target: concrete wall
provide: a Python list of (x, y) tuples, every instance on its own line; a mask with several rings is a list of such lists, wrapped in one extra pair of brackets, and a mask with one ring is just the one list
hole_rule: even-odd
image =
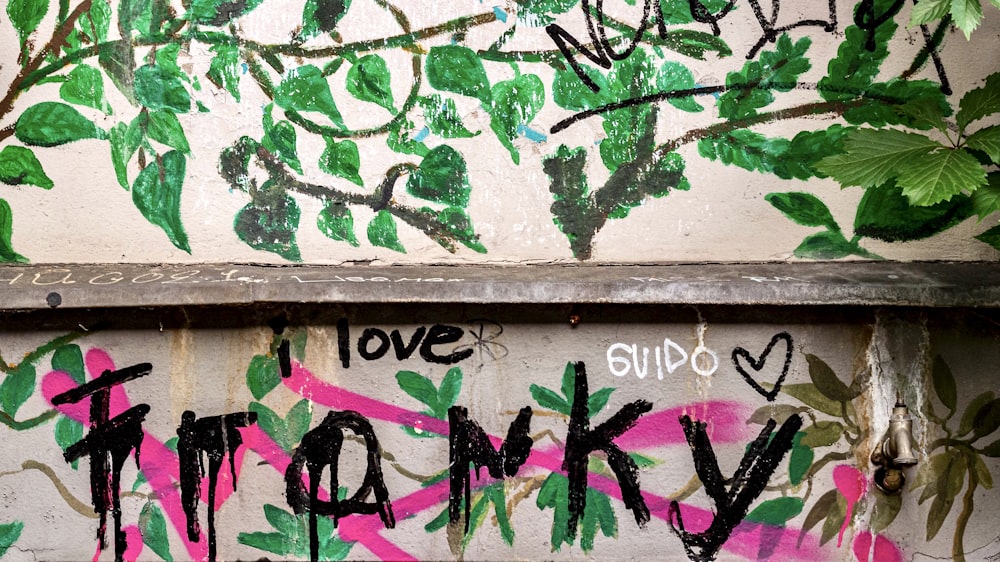
[[(120, 445), (121, 555), (127, 559), (200, 559), (206, 557), (213, 532), (217, 559), (308, 558), (310, 544), (308, 515), (294, 516), (285, 485), (290, 465), (323, 474), (316, 501), (329, 497), (331, 479), (350, 496), (377, 471), (369, 515), (344, 514), (335, 533), (331, 519), (318, 517), (317, 546), (319, 558), (513, 559), (559, 558), (698, 560), (717, 559), (907, 560), (954, 557), (982, 561), (1000, 553), (1000, 540), (992, 517), (1000, 404), (983, 382), (984, 366), (998, 361), (994, 313), (953, 310), (834, 308), (775, 308), (746, 312), (729, 307), (523, 306), (390, 307), (371, 305), (280, 309), (132, 311), (128, 314), (82, 312), (6, 314), (3, 333), (5, 442), (0, 474), (6, 541), (17, 538), (6, 554), (12, 559), (111, 559), (116, 548), (113, 510), (107, 510), (107, 551), (95, 554), (99, 524), (90, 495), (94, 453)], [(902, 495), (888, 496), (874, 489), (870, 452), (883, 439), (897, 394), (910, 408), (919, 464), (906, 470)], [(88, 422), (95, 412), (61, 394), (132, 367), (138, 376), (111, 388), (109, 416), (148, 405), (141, 418), (141, 454), (134, 463), (127, 427)], [(369, 461), (364, 441), (348, 430), (337, 456), (330, 412), (357, 411), (356, 426), (379, 444)], [(448, 484), (451, 451), (485, 467), (469, 471), (469, 494)], [(210, 433), (209, 417), (247, 412), (257, 417), (237, 423), (240, 439)], [(490, 468), (487, 453), (505, 437), (511, 466)], [(730, 495), (714, 500), (706, 485), (715, 466)], [(585, 502), (574, 503), (568, 478), (586, 480)], [(200, 497), (185, 514), (185, 487), (200, 479)], [(706, 433), (686, 439), (682, 419), (706, 423)], [(767, 433), (769, 419), (775, 434), (770, 448), (747, 445)], [(472, 431), (448, 416), (467, 415), (483, 432)], [(194, 540), (187, 536), (189, 516), (196, 514), (201, 526)], [(216, 473), (214, 525), (206, 502)], [(385, 521), (376, 513), (379, 485), (384, 485)], [(180, 427), (189, 409), (202, 425)], [(740, 465), (751, 458), (757, 463), (733, 482)], [(334, 461), (309, 446), (317, 436)], [(581, 515), (576, 527), (566, 521), (576, 508)]]
[[(688, 1), (604, 2), (588, 15), (580, 1), (409, 2), (393, 8), (372, 1), (200, 3), (193, 12), (161, 0), (82, 4), (67, 24), (56, 28), (57, 3), (11, 0), (13, 16), (0, 22), (2, 50), (0, 121), (3, 189), (2, 260), (44, 263), (186, 262), (451, 263), (753, 261), (817, 258), (996, 260), (992, 215), (996, 207), (994, 132), (974, 134), (997, 122), (990, 97), (966, 97), (999, 70), (998, 14), (991, 6), (970, 39), (938, 20), (914, 26), (909, 2), (866, 2), (856, 17), (855, 2), (789, 2), (761, 8), (758, 2), (713, 2), (695, 22)], [(622, 38), (641, 26), (645, 6), (647, 34), (633, 52)], [(896, 163), (886, 174), (865, 166), (885, 159)], [(573, 51), (573, 41), (590, 49), (593, 60)], [(915, 150), (894, 152), (907, 139)]]

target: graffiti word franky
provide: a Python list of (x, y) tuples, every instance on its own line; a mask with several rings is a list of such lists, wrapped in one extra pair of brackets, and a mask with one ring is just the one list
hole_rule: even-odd
[(466, 334), (464, 329), (451, 325), (435, 324), (429, 327), (421, 326), (410, 332), (405, 333), (399, 329), (388, 331), (375, 327), (370, 327), (363, 330), (356, 340), (352, 338), (349, 322), (346, 318), (341, 318), (337, 324), (339, 357), (344, 368), (349, 368), (353, 349), (364, 360), (371, 361), (383, 358), (392, 350), (396, 359), (401, 361), (409, 358), (419, 351), (419, 356), (426, 362), (445, 365), (457, 363), (472, 356), (475, 350), (470, 346), (450, 350), (442, 347), (460, 342)]
[[(702, 376), (708, 377), (715, 373), (719, 365), (718, 355), (713, 351), (700, 344), (689, 353), (681, 346), (669, 338), (664, 338), (662, 346), (656, 345), (652, 351), (658, 380), (664, 380), (664, 370), (671, 375), (679, 368), (689, 363), (692, 370)], [(615, 376), (622, 377), (633, 371), (638, 378), (643, 379), (650, 373), (650, 347), (641, 347), (641, 363), (638, 344), (615, 343), (608, 348), (607, 353), (608, 368)]]

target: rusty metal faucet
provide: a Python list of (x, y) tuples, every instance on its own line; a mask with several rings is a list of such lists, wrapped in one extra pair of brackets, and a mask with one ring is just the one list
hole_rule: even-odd
[(879, 467), (874, 474), (874, 482), (879, 489), (888, 494), (893, 495), (900, 493), (906, 479), (902, 469), (917, 464), (918, 460), (914, 450), (915, 440), (912, 435), (912, 419), (909, 415), (908, 408), (898, 397), (893, 409), (888, 430), (884, 438), (871, 454), (871, 462)]

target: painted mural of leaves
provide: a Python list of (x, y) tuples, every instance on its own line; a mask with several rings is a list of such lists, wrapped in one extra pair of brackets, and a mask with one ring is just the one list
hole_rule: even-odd
[(860, 389), (853, 390), (840, 380), (827, 363), (817, 356), (810, 354), (806, 354), (806, 358), (809, 366), (809, 372), (810, 378), (818, 391), (831, 400), (839, 402), (846, 402), (852, 400), (860, 394)]
[(513, 140), (517, 136), (519, 127), (528, 124), (542, 108), (545, 96), (544, 87), (540, 79), (532, 74), (522, 74), (511, 80), (499, 82), (493, 86), (491, 93), (491, 128), (503, 146), (509, 151), (512, 161), (518, 165), (520, 161), (520, 154), (513, 145)]
[(0, 150), (0, 182), (10, 185), (34, 185), (46, 189), (51, 189), (54, 185), (53, 181), (48, 177), (34, 153), (28, 148), (13, 145), (9, 145)]
[(164, 560), (168, 562), (173, 562), (173, 557), (170, 552), (166, 523), (162, 510), (151, 501), (147, 501), (141, 510), (138, 525), (143, 543)]
[(6, 552), (19, 538), (23, 529), (24, 524), (20, 521), (15, 521), (11, 523), (0, 524), (0, 557), (2, 557)]
[(862, 128), (851, 132), (843, 142), (847, 153), (829, 156), (823, 159), (817, 164), (817, 168), (846, 186), (855, 185), (867, 188), (878, 186), (897, 176), (900, 170), (943, 146), (923, 135), (888, 129), (884, 130)]
[(113, 109), (104, 97), (103, 78), (100, 70), (85, 64), (77, 64), (67, 76), (59, 90), (60, 97), (67, 102), (94, 108), (110, 115)]
[(295, 127), (288, 121), (282, 120), (275, 123), (268, 109), (264, 114), (263, 119), (264, 134), (261, 144), (266, 150), (288, 165), (299, 174), (303, 173), (297, 150), (297, 135)]
[(821, 226), (833, 231), (840, 231), (840, 228), (826, 205), (818, 198), (812, 194), (800, 192), (790, 192), (788, 193), (771, 193), (765, 196), (765, 200), (796, 223), (805, 226), (817, 227)]
[(27, 64), (28, 52), (28, 38), (35, 31), (47, 12), (49, 2), (45, 0), (8, 0), (6, 10), (9, 20), (18, 34), (20, 49), (19, 62), (23, 65)]
[(322, 171), (351, 181), (359, 186), (363, 186), (363, 182), (359, 174), (360, 168), (360, 158), (357, 144), (353, 141), (348, 139), (338, 142), (333, 138), (326, 138), (326, 147), (319, 160), (319, 166)]
[(240, 76), (240, 61), (239, 48), (235, 45), (220, 44), (212, 46), (210, 50), (214, 55), (211, 61), (209, 69), (206, 75), (209, 80), (218, 87), (227, 90), (238, 103), (241, 99), (239, 90)]
[(436, 93), (418, 98), (418, 103), (422, 107), (426, 124), (430, 131), (445, 138), (470, 138), (476, 136), (479, 132), (473, 133), (466, 128), (462, 122), (461, 116), (458, 115), (457, 109), (454, 99), (445, 98)]
[(333, 31), (339, 22), (346, 14), (351, 4), (351, 0), (307, 0), (302, 12), (302, 25), (301, 38), (307, 38)]
[(832, 489), (822, 494), (809, 511), (803, 523), (802, 528), (799, 533), (798, 542), (800, 546), (807, 533), (821, 521), (826, 520), (831, 510), (836, 506), (838, 497), (841, 497), (836, 489)]
[(261, 4), (263, 0), (192, 0), (185, 17), (198, 23), (216, 26), (221, 26), (248, 13)]
[(485, 107), (489, 107), (491, 94), (489, 81), (481, 60), (472, 50), (467, 47), (459, 45), (432, 46), (426, 58), (426, 73), (429, 84), (435, 89), (459, 94), (480, 99)]
[(985, 170), (974, 157), (964, 150), (958, 149), (944, 149), (931, 152), (923, 157), (909, 162), (899, 173), (897, 182), (912, 205), (927, 206), (949, 200), (954, 196), (962, 193), (975, 191), (978, 187), (987, 183)]
[(394, 111), (394, 103), (391, 88), (390, 70), (384, 59), (376, 54), (370, 54), (359, 59), (348, 71), (346, 86), (349, 92), (358, 99), (376, 104), (392, 112)]
[(574, 7), (579, 4), (580, 0), (515, 0), (518, 8), (517, 13), (519, 21), (523, 21), (529, 25), (537, 27), (547, 25), (555, 20), (551, 15), (565, 13)]
[(132, 198), (135, 206), (149, 222), (163, 229), (174, 246), (191, 254), (186, 232), (181, 221), (180, 212), (181, 194), (186, 165), (186, 157), (179, 151), (170, 151), (150, 162), (139, 174), (132, 187)]
[[(656, 72), (656, 83), (659, 90), (665, 92), (673, 92), (693, 89), (696, 85), (693, 75), (687, 67), (674, 61), (665, 61)], [(683, 97), (669, 97), (666, 102), (678, 109), (688, 112), (701, 112), (705, 108), (699, 104), (692, 95)]]
[(853, 255), (861, 255), (865, 257), (876, 257), (859, 247), (856, 242), (848, 241), (840, 231), (826, 231), (807, 236), (793, 252), (794, 257), (806, 259), (829, 260), (838, 259)]
[[(793, 444), (789, 458), (789, 469), (788, 467), (789, 481), (793, 486), (801, 483), (812, 464), (814, 457), (814, 453), (811, 447), (803, 445), (801, 441), (807, 435), (801, 431), (796, 433), (793, 439)], [(803, 502), (799, 499), (798, 511), (797, 511), (789, 517), (793, 517), (801, 511)]]
[(979, 409), (974, 416), (972, 432), (975, 439), (991, 434), (1000, 426), (1000, 399), (993, 399), (983, 405)]
[(818, 421), (803, 430), (805, 434), (800, 440), (801, 445), (814, 448), (819, 447), (830, 446), (838, 442), (843, 434), (845, 428), (843, 424), (835, 421)]
[(939, 399), (943, 405), (948, 408), (950, 412), (954, 412), (956, 408), (957, 398), (957, 388), (954, 376), (949, 367), (942, 357), (939, 355), (934, 358), (932, 373), (932, 380), (935, 391)]
[(976, 239), (989, 245), (996, 249), (1000, 249), (1000, 226), (996, 226), (974, 237), (977, 238)]
[(468, 180), (466, 163), (464, 158), (458, 151), (447, 145), (441, 145), (431, 150), (422, 160), (417, 170), (410, 174), (406, 185), (407, 192), (422, 199), (452, 206), (465, 208), (468, 204), (471, 190)]
[(770, 404), (761, 407), (754, 411), (752, 415), (747, 420), (746, 424), (765, 425), (769, 420), (773, 419), (779, 425), (783, 424), (788, 418), (808, 410), (806, 407), (796, 406), (785, 404)]
[(383, 209), (379, 211), (369, 223), (367, 229), (367, 235), (370, 243), (375, 246), (383, 247), (406, 254), (406, 250), (399, 240), (395, 220), (391, 213)]
[(787, 394), (814, 409), (832, 416), (839, 417), (842, 415), (841, 403), (830, 399), (821, 393), (813, 383), (798, 383), (796, 384), (786, 384), (781, 387), (783, 393)]
[(1000, 210), (1000, 172), (987, 173), (987, 185), (981, 187), (974, 192), (972, 196), (973, 210), (980, 220), (997, 211)]
[[(844, 31), (844, 39), (840, 45), (836, 56), (830, 60), (827, 66), (827, 75), (820, 79), (817, 88), (821, 97), (829, 101), (850, 99), (865, 91), (878, 74), (881, 65), (888, 54), (888, 43), (895, 33), (898, 26), (891, 16), (877, 26), (869, 43), (869, 32), (856, 25), (847, 26)], [(883, 12), (888, 6), (877, 6)]]
[[(980, 0), (925, 0), (916, 5), (910, 15), (910, 25), (915, 26), (932, 22), (950, 14), (955, 25), (964, 33), (965, 37), (969, 39), (971, 34), (979, 25), (983, 17), (983, 12)], [(994, 6), (1000, 7), (995, 1), (991, 0)]]
[(257, 354), (253, 357), (248, 366), (246, 374), (246, 384), (255, 399), (260, 400), (280, 383), (281, 377), (279, 369), (277, 357), (273, 356)]
[(77, 30), (93, 44), (99, 44), (105, 42), (110, 28), (111, 14), (111, 8), (110, 3), (102, 2), (93, 2), (90, 8), (79, 17), (77, 24)]
[[(291, 261), (301, 261), (301, 255), (295, 238), (301, 213), (299, 206), (291, 196), (283, 193), (276, 193), (261, 197), (259, 202), (252, 201), (242, 208), (235, 218), (234, 228), (239, 238), (254, 249), (271, 252)], [(261, 189), (267, 191), (267, 182)]]
[(980, 151), (987, 155), (993, 163), (1000, 164), (1000, 125), (995, 125), (975, 132), (966, 139), (966, 146), (972, 149)]
[[(447, 207), (436, 214), (438, 219), (448, 233), (458, 241), (467, 247), (479, 253), (486, 253), (486, 247), (481, 244), (479, 237), (474, 231), (471, 219), (463, 208), (456, 207)], [(450, 247), (451, 241), (444, 239), (435, 238), (445, 249)], [(433, 212), (431, 209), (423, 208), (429, 212)]]
[[(310, 555), (309, 530), (308, 514), (294, 515), (272, 504), (264, 504), (265, 519), (276, 530), (272, 532), (241, 532), (237, 537), (238, 543), (286, 557), (305, 558)], [(329, 517), (324, 516), (317, 519), (318, 550), (319, 557), (324, 560), (343, 560), (349, 553), (353, 545), (340, 539), (333, 522)], [(337, 491), (342, 500), (347, 489), (342, 487)]]
[(129, 125), (118, 123), (108, 131), (108, 137), (111, 153), (111, 158), (119, 184), (126, 190), (130, 189), (127, 172), (127, 165), (143, 140), (143, 131), (140, 124), (144, 117), (141, 112)]
[(102, 138), (104, 133), (78, 111), (70, 106), (59, 102), (41, 102), (26, 109), (20, 116), (15, 124), (15, 137), (26, 145), (47, 147), (56, 146), (83, 139), (96, 138)]
[(136, 69), (134, 77), (134, 89), (137, 100), (143, 106), (151, 110), (166, 110), (184, 114), (190, 110), (191, 102), (190, 96), (180, 76), (158, 64), (146, 64)]
[(324, 235), (333, 240), (348, 242), (351, 246), (358, 247), (360, 244), (354, 233), (354, 219), (349, 207), (341, 202), (335, 201), (330, 201), (319, 214), (317, 218), (317, 226)]
[(28, 259), (14, 251), (11, 243), (12, 233), (12, 212), (10, 207), (6, 200), (0, 198), (0, 262), (9, 263), (26, 263)]
[[(71, 446), (77, 443), (83, 438), (84, 432), (83, 424), (73, 419), (66, 416), (61, 416), (57, 421), (53, 429), (55, 442), (64, 452)], [(70, 462), (71, 466), (74, 470), (78, 469), (79, 463), (79, 459)]]
[(971, 199), (964, 195), (955, 195), (951, 200), (924, 207), (913, 207), (893, 180), (884, 184), (867, 189), (858, 206), (854, 224), (854, 232), (859, 235), (889, 242), (899, 242), (917, 240), (927, 238), (952, 227), (972, 216), (973, 210)]
[(313, 65), (302, 65), (288, 72), (275, 91), (274, 100), (277, 105), (283, 109), (297, 111), (314, 111), (325, 115), (335, 127), (343, 129), (345, 125), (341, 114), (336, 105), (326, 78), (320, 69)]
[(562, 108), (574, 111), (579, 111), (597, 108), (613, 101), (613, 96), (606, 76), (591, 66), (581, 65), (581, 69), (591, 82), (599, 88), (596, 92), (590, 89), (571, 68), (566, 68), (556, 71), (552, 89), (552, 97), (554, 102)]
[(782, 179), (797, 179), (806, 180), (815, 176), (826, 177), (813, 167), (822, 157), (842, 151), (842, 139), (851, 129), (839, 125), (834, 125), (825, 130), (815, 131), (801, 131), (790, 140), (778, 137), (768, 137), (747, 129), (738, 129), (723, 135), (713, 136), (699, 140), (698, 145), (699, 155), (712, 160), (718, 160), (724, 164), (737, 166), (747, 170), (773, 174)]

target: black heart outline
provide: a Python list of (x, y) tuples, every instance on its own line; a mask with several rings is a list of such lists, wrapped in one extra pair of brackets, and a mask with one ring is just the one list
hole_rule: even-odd
[[(732, 353), (732, 360), (736, 369), (750, 386), (769, 401), (774, 401), (789, 370), (793, 352), (793, 340), (791, 335), (786, 332), (781, 332), (774, 335), (760, 356), (756, 360), (742, 347), (735, 348)], [(785, 361), (781, 373), (770, 392), (766, 391), (752, 376), (745, 371), (739, 361), (740, 356), (745, 358), (755, 372), (759, 372), (764, 366), (768, 356), (779, 340), (784, 340), (787, 346)]]

